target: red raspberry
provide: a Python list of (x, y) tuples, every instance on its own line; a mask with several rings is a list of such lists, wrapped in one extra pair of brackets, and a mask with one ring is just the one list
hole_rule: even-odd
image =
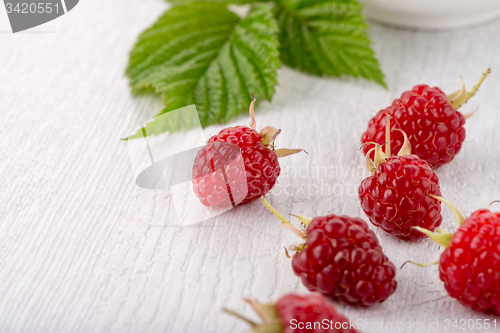
[[(217, 135), (210, 138), (207, 145), (200, 150), (195, 159), (193, 170), (193, 188), (196, 195), (205, 206), (227, 207), (233, 204), (244, 204), (254, 200), (267, 193), (275, 184), (280, 172), (280, 168), (277, 155), (274, 151), (265, 147), (258, 132), (248, 127), (237, 126), (224, 129)], [(226, 175), (230, 173), (231, 177), (222, 175), (222, 172), (214, 172), (228, 165), (228, 161), (234, 165), (224, 169)], [(242, 168), (237, 162), (244, 162), (244, 168)], [(233, 149), (235, 144), (240, 149)], [(224, 143), (219, 145), (210, 143)], [(241, 151), (241, 157), (237, 157)]]
[(438, 178), (428, 164), (415, 155), (407, 155), (405, 156), (392, 156), (386, 162), (379, 165), (373, 175), (364, 179), (358, 189), (359, 196), (362, 208), (373, 224), (400, 239), (407, 240), (417, 240), (425, 236), (411, 227), (419, 226), (432, 230), (441, 225), (442, 221), (440, 202), (427, 194), (441, 195)]
[(307, 296), (302, 296), (295, 294), (289, 294), (280, 298), (276, 304), (265, 304), (259, 303), (253, 300), (246, 300), (253, 308), (264, 322), (260, 325), (230, 310), (224, 310), (246, 321), (252, 325), (252, 331), (266, 333), (321, 333), (325, 332), (332, 333), (358, 333), (355, 329), (351, 327), (350, 321), (346, 317), (339, 313), (333, 305), (329, 303), (319, 294), (311, 294)]
[(216, 135), (211, 137), (206, 146), (199, 150), (195, 158), (192, 172), (193, 190), (203, 205), (210, 207), (224, 208), (248, 203), (264, 195), (272, 189), (280, 173), (278, 158), (299, 152), (299, 149), (284, 149), (274, 150), (274, 140), (280, 131), (271, 127), (264, 128), (260, 133), (255, 130), (255, 121), (253, 115), (253, 108), (254, 102), (252, 102), (250, 109), (253, 127), (238, 126), (225, 128)]
[(470, 217), (465, 220), (459, 211), (447, 202), (453, 209), (459, 223), (459, 230), (453, 234), (440, 230), (439, 235), (422, 229), (432, 240), (446, 248), (440, 257), (439, 264), (440, 279), (444, 282), (445, 288), (450, 296), (456, 299), (463, 305), (478, 311), (500, 315), (500, 212), (492, 212), (488, 209), (480, 209), (472, 213)]
[[(396, 291), (395, 267), (391, 261), (385, 256), (376, 236), (368, 227), (367, 223), (359, 218), (353, 218), (343, 215), (330, 215), (310, 219), (299, 217), (307, 226), (304, 236), (305, 243), (294, 248), (296, 252), (292, 259), (292, 266), (295, 274), (300, 277), (302, 282), (308, 290), (318, 292), (343, 304), (362, 306), (370, 306), (384, 301)], [(290, 228), (294, 229), (263, 197), (262, 199), (265, 205)], [(301, 236), (301, 232), (295, 229), (296, 233)]]
[[(388, 148), (389, 157), (382, 152), (381, 146), (375, 142), (375, 147), (368, 151), (366, 158), (367, 166), (372, 175), (363, 180), (358, 189), (361, 206), (373, 224), (378, 227), (402, 240), (418, 240), (426, 236), (412, 228), (418, 226), (433, 230), (441, 224), (442, 220), (440, 202), (429, 195), (441, 196), (438, 178), (427, 162), (415, 155), (411, 155), (411, 148), (406, 133), (401, 131), (404, 143), (397, 156), (391, 156), (391, 152)], [(391, 142), (390, 133), (390, 115), (386, 120), (386, 141), (389, 146)], [(370, 159), (370, 153), (374, 150), (374, 164)]]
[[(408, 136), (411, 145), (415, 154), (430, 164), (434, 169), (450, 162), (459, 153), (466, 136), (466, 132), (464, 127), (466, 117), (456, 110), (473, 95), (484, 78), (489, 72), (489, 68), (476, 87), (468, 95), (463, 86), (462, 95), (453, 94), (448, 97), (440, 88), (422, 84), (414, 86), (412, 90), (404, 92), (399, 99), (395, 99), (391, 106), (378, 112), (369, 122), (368, 127), (361, 137), (361, 143), (375, 142), (381, 145), (384, 143), (384, 136), (386, 120), (386, 115), (390, 115), (394, 120), (391, 128), (403, 130)], [(404, 138), (399, 132), (392, 142), (391, 147), (393, 151), (397, 151), (402, 147)], [(369, 151), (366, 145), (363, 149), (365, 154)]]

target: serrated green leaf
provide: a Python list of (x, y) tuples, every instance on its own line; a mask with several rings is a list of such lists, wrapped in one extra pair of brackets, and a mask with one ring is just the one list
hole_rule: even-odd
[(386, 87), (383, 74), (370, 46), (370, 41), (366, 33), (367, 25), (361, 13), (362, 6), (356, 0), (276, 0), (275, 14), (280, 30), (280, 48), (281, 58), (284, 64), (317, 75), (326, 74), (332, 76), (350, 75), (356, 77), (360, 76), (366, 79), (372, 80)]
[(276, 81), (276, 71), (280, 64), (278, 47), (277, 26), (269, 5), (260, 3), (253, 4), (247, 16), (242, 20), (223, 5), (205, 2), (195, 2), (187, 5), (174, 7), (166, 12), (152, 27), (143, 32), (131, 53), (128, 67), (126, 72), (135, 91), (150, 87), (161, 93), (166, 107), (162, 113), (177, 109), (186, 105), (196, 104), (202, 126), (206, 126), (213, 123), (224, 122), (248, 109), (253, 93), (259, 100), (272, 98)]

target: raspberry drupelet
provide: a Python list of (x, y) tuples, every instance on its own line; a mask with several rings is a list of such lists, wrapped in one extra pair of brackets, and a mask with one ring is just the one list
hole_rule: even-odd
[[(466, 90), (464, 84), (461, 91), (455, 92), (447, 96), (440, 88), (422, 84), (414, 86), (411, 90), (403, 93), (400, 98), (395, 99), (390, 106), (378, 112), (369, 122), (367, 130), (362, 135), (361, 140), (362, 144), (369, 142), (375, 142), (381, 145), (384, 143), (384, 135), (386, 119), (386, 115), (390, 115), (394, 119), (391, 128), (403, 130), (407, 135), (415, 155), (429, 163), (434, 169), (450, 162), (459, 152), (466, 137), (466, 131), (464, 127), (467, 118), (473, 115), (473, 112), (464, 116), (458, 109), (473, 96), (490, 70), (488, 69), (479, 82), (469, 94)], [(402, 146), (405, 138), (398, 132), (391, 142), (391, 150), (398, 151)], [(363, 149), (365, 154), (368, 153), (369, 148), (365, 146)]]
[(393, 264), (384, 253), (374, 232), (369, 229), (367, 223), (359, 218), (354, 218), (344, 215), (330, 215), (316, 217), (312, 219), (301, 216), (297, 216), (307, 228), (303, 232), (294, 227), (269, 204), (263, 197), (262, 202), (289, 228), (306, 241), (302, 244), (291, 248), (296, 251), (292, 259), (293, 272), (299, 277), (306, 288), (311, 291), (317, 291), (327, 297), (344, 304), (367, 307), (384, 301), (396, 291), (397, 283), (395, 276), (396, 270)]

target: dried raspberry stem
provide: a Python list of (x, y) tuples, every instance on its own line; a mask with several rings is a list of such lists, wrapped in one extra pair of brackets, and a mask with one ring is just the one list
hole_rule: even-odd
[(376, 168), (382, 163), (386, 162), (388, 158), (388, 157), (382, 150), (381, 146), (377, 144), (376, 144), (375, 148), (374, 161), (375, 168)]
[(370, 158), (370, 154), (375, 150), (375, 146), (374, 148), (369, 149), (366, 155), (366, 166), (369, 172), (373, 175), (375, 172), (376, 168)]
[(303, 151), (306, 152), (302, 149), (291, 149), (284, 148), (276, 150), (275, 151), (275, 152), (278, 158), (279, 158), (295, 154)]
[(398, 131), (399, 131), (403, 134), (404, 138), (404, 141), (402, 146), (399, 152), (398, 151), (398, 156), (402, 156), (411, 155), (411, 145), (410, 143), (407, 135), (403, 130), (399, 129), (394, 129)]
[(288, 228), (300, 237), (304, 239), (306, 239), (306, 238), (305, 234), (294, 226), (287, 220), (263, 197), (261, 197), (261, 199), (263, 203), (278, 219), (282, 221), (284, 226)]
[[(391, 133), (390, 122), (391, 116), (387, 114), (386, 117), (386, 141), (384, 144), (386, 153), (383, 152), (381, 147), (378, 143), (372, 142), (367, 142), (361, 145), (360, 150), (367, 144), (373, 144), (376, 146), (369, 150), (366, 155), (366, 166), (368, 170), (373, 175), (378, 166), (382, 163), (386, 162), (391, 156), (391, 140), (390, 131)], [(403, 145), (399, 151), (397, 156), (403, 156), (411, 154), (411, 148), (409, 140), (405, 132), (400, 129), (394, 129), (403, 133), (404, 139)], [(370, 159), (370, 155), (373, 150), (375, 150), (373, 163)]]
[(405, 264), (404, 262), (400, 268), (401, 269), (408, 263), (421, 267), (427, 267), (439, 264), (439, 260), (434, 262), (424, 264), (420, 263), (412, 262), (414, 261), (406, 261)]
[[(390, 130), (391, 132), (390, 123), (391, 117), (388, 113), (386, 116), (386, 152), (387, 158), (391, 157), (391, 141)], [(408, 138), (406, 134), (403, 130), (396, 128), (395, 130), (399, 131), (403, 134), (404, 138), (404, 142), (402, 146), (397, 155), (399, 156), (403, 156), (410, 155), (411, 153), (411, 146)]]
[(259, 133), (261, 137), (261, 142), (267, 147), (272, 147), (273, 150), (274, 148), (274, 141), (279, 134), (282, 131), (271, 126), (267, 126), (262, 129)]
[[(364, 145), (370, 144), (374, 144), (376, 146), (375, 147), (369, 150), (366, 155), (366, 166), (369, 172), (373, 175), (376, 169), (380, 164), (385, 162), (388, 158), (386, 154), (383, 152), (381, 147), (378, 143), (372, 142), (368, 142), (361, 145), (360, 150), (361, 150)], [(370, 159), (370, 155), (373, 150), (375, 150), (374, 156), (374, 160), (373, 163)]]
[(475, 115), (475, 113), (479, 110), (477, 109), (473, 111), (468, 113), (464, 114), (465, 119), (468, 119)]
[(293, 258), (289, 255), (288, 250), (285, 246), (284, 248), (286, 257), (289, 259)]
[(251, 96), (254, 98), (252, 102), (251, 103), (249, 110), (249, 113), (251, 117), (251, 121), (250, 126), (253, 130), (254, 129), (256, 128), (256, 124), (254, 112), (254, 106), (256, 99), (254, 95)]
[(495, 200), (493, 201), (484, 208), (489, 209), (490, 206), (495, 203), (500, 203), (500, 200)]

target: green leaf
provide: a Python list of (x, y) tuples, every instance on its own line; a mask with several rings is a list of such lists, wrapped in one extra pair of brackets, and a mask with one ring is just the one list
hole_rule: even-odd
[(370, 46), (370, 41), (366, 33), (367, 25), (361, 13), (362, 6), (356, 0), (277, 0), (277, 5), (274, 10), (280, 30), (280, 48), (281, 58), (284, 64), (317, 75), (326, 74), (332, 76), (350, 75), (356, 77), (362, 77), (376, 82), (385, 87), (384, 76)]
[[(217, 3), (222, 4), (245, 4), (252, 3), (258, 1), (263, 2), (267, 2), (271, 0), (243, 0), (202, 0), (205, 2)], [(166, 0), (170, 3), (174, 5), (181, 5), (188, 4), (190, 3), (200, 1), (198, 0)]]
[(150, 120), (133, 134), (122, 140), (127, 140), (159, 135), (166, 132), (171, 134), (181, 130), (187, 130), (201, 126), (200, 123), (195, 105), (191, 105), (165, 113), (157, 115), (156, 117)]
[(225, 5), (205, 2), (196, 2), (186, 5), (174, 7), (163, 14), (152, 27), (143, 32), (131, 53), (126, 73), (135, 92), (147, 88), (153, 88), (162, 95), (166, 107), (162, 113), (177, 109), (186, 105), (195, 104), (198, 110), (202, 127), (217, 122), (225, 122), (249, 108), (253, 93), (259, 100), (272, 98), (276, 81), (276, 71), (280, 64), (278, 47), (277, 26), (269, 5), (260, 3), (253, 4), (247, 16), (243, 20), (228, 10)]

